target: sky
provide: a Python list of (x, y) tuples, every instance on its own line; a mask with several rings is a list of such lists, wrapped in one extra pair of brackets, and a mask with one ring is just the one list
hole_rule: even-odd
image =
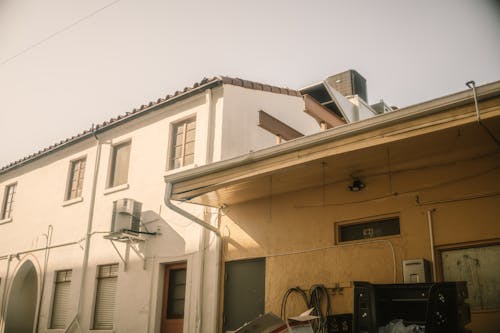
[(473, 80), (479, 85), (500, 80), (500, 0), (397, 0), (361, 1), (313, 0), (309, 1), (283, 0), (213, 0), (209, 1), (161, 0), (0, 0), (0, 167), (91, 127), (92, 123), (98, 123), (191, 85), (205, 77), (226, 75), (269, 84), (298, 89), (348, 69), (355, 69), (366, 78), (369, 103), (375, 103), (383, 99), (391, 105), (403, 107), (466, 89), (465, 82)]

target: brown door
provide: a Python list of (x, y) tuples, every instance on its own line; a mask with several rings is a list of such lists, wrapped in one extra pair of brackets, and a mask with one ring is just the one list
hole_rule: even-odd
[(176, 263), (178, 264), (165, 265), (163, 296), (162, 313), (161, 333), (182, 333), (183, 331), (184, 308), (185, 300), (186, 274), (186, 263)]

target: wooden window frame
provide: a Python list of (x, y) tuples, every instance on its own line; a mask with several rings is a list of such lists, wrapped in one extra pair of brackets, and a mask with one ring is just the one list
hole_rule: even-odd
[[(83, 187), (85, 177), (86, 165), (87, 167), (86, 161), (87, 159), (85, 155), (81, 157), (77, 158), (70, 161), (69, 166), (68, 172), (67, 183), (65, 194), (65, 201), (73, 200), (82, 197)], [(77, 174), (76, 191), (77, 195), (72, 198), (72, 193), (74, 189), (73, 186), (75, 175), (74, 168), (77, 163), (84, 164), (82, 169), (81, 164)], [(78, 191), (80, 193), (78, 196)]]
[[(11, 219), (12, 217), (13, 207), (15, 199), (15, 195), (17, 192), (17, 182), (16, 182), (9, 184), (4, 187), (4, 193), (2, 203), (2, 207), (1, 211), (0, 220), (4, 220)], [(10, 191), (10, 189), (13, 189), (13, 192)]]
[[(197, 122), (197, 115), (191, 115), (187, 117), (172, 123), (171, 122), (170, 131), (169, 149), (167, 165), (167, 170), (173, 170), (185, 167), (190, 165), (194, 165), (195, 161), (196, 142)], [(187, 129), (187, 125), (193, 121), (195, 125), (195, 135), (193, 153), (193, 162), (185, 165), (185, 153)], [(175, 129), (180, 125), (184, 126), (183, 135), (182, 149), (181, 158), (181, 165), (175, 168), (175, 158), (176, 160), (175, 151), (175, 143), (176, 145), (175, 136)]]

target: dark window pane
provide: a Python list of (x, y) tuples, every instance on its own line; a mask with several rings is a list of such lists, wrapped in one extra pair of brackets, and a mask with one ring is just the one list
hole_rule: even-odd
[(398, 217), (386, 219), (373, 221), (371, 222), (359, 223), (347, 225), (341, 225), (339, 228), (340, 235), (339, 240), (340, 242), (349, 241), (367, 239), (400, 234), (400, 222)]
[(168, 297), (167, 314), (167, 318), (184, 318), (185, 289), (186, 277), (186, 269), (177, 269), (169, 271), (169, 284)]

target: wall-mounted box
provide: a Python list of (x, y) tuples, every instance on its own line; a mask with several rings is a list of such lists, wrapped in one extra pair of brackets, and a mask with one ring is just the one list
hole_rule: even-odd
[(428, 261), (424, 259), (413, 259), (411, 260), (403, 260), (403, 271), (404, 283), (422, 283), (431, 282), (430, 265)]

